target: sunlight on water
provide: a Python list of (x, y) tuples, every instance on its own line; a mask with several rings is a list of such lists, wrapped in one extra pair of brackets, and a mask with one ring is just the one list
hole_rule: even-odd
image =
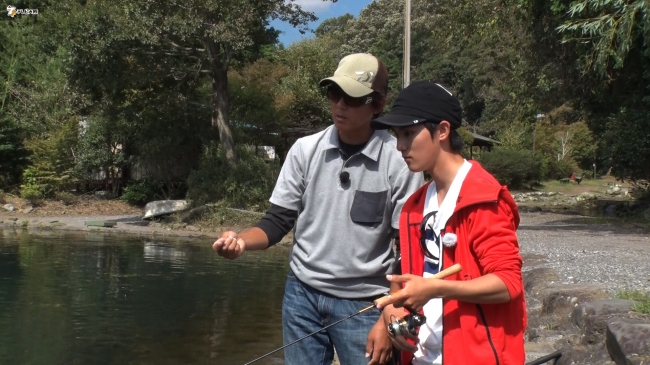
[[(210, 249), (211, 239), (187, 240), (140, 238), (89, 233), (37, 232), (0, 230), (0, 364), (238, 364), (242, 364), (282, 346), (281, 305), (285, 276), (288, 269), (288, 248), (276, 247), (263, 252), (250, 252), (234, 262), (220, 258)], [(255, 364), (283, 364), (281, 351)]]

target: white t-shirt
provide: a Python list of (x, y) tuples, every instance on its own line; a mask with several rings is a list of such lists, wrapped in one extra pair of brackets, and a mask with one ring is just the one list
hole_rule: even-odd
[[(438, 205), (437, 191), (435, 181), (430, 184), (426, 193), (423, 216), (431, 212), (438, 211), (435, 215), (427, 220), (425, 232), (426, 238), (425, 242), (428, 250), (434, 258), (425, 257), (423, 278), (430, 277), (439, 272), (442, 265), (441, 239), (440, 234), (454, 211), (459, 193), (463, 182), (472, 165), (466, 159), (455, 177), (441, 205)], [(420, 343), (412, 361), (413, 365), (423, 365), (442, 364), (442, 345), (443, 325), (442, 318), (443, 310), (442, 299), (436, 298), (431, 300), (423, 307), (426, 323), (420, 327), (419, 336)]]

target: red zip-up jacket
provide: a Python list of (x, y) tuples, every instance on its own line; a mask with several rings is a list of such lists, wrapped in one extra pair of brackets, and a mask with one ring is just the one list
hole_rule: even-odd
[[(448, 221), (442, 234), (455, 233), (459, 239), (453, 247), (443, 247), (443, 269), (458, 263), (462, 265), (462, 271), (444, 280), (469, 280), (491, 273), (502, 279), (508, 290), (511, 299), (508, 303), (492, 304), (479, 304), (443, 299), (443, 365), (474, 365), (479, 364), (520, 365), (525, 363), (524, 336), (527, 319), (521, 270), (522, 264), (516, 233), (519, 222), (518, 208), (507, 188), (499, 184), (495, 178), (474, 161), (469, 161), (472, 165), (461, 187), (454, 212)], [(424, 256), (420, 244), (420, 229), (428, 183), (413, 194), (404, 205), (400, 218), (401, 272), (423, 276)], [(402, 364), (409, 365), (414, 354), (402, 351)]]

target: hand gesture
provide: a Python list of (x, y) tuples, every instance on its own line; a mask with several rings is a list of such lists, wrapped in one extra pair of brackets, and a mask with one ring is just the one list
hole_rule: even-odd
[(245, 241), (238, 237), (237, 233), (233, 231), (227, 231), (222, 234), (221, 238), (218, 239), (213, 243), (212, 248), (221, 256), (225, 258), (233, 260), (237, 258), (242, 255), (245, 250)]

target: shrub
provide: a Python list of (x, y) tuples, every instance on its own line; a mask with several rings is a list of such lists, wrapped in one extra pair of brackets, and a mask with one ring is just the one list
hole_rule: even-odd
[(121, 199), (130, 204), (139, 206), (144, 205), (150, 201), (155, 200), (156, 194), (159, 190), (160, 184), (154, 181), (148, 179), (144, 179), (139, 181), (132, 183), (126, 186), (121, 197)]
[(506, 185), (511, 189), (518, 189), (531, 184), (537, 182), (543, 178), (543, 163), (542, 158), (538, 155), (533, 155), (532, 151), (514, 149), (496, 148), (491, 152), (481, 154), (480, 161), (484, 168), (495, 176), (500, 183)]
[(77, 200), (76, 196), (68, 192), (56, 192), (54, 197), (58, 200), (60, 200), (62, 204), (66, 206), (75, 204)]
[(42, 202), (44, 197), (40, 189), (35, 185), (26, 185), (28, 186), (22, 185), (20, 193), (21, 197), (29, 202), (34, 205), (40, 205)]
[(0, 185), (4, 187), (18, 182), (23, 170), (28, 164), (28, 152), (25, 148), (20, 137), (21, 129), (11, 120), (7, 117), (0, 117)]
[(545, 178), (550, 179), (557, 179), (566, 178), (570, 177), (572, 173), (579, 174), (579, 169), (576, 164), (576, 163), (571, 160), (567, 161), (565, 160), (548, 159), (546, 162), (546, 174)]
[(268, 200), (275, 184), (279, 167), (276, 163), (266, 163), (263, 158), (258, 157), (244, 147), (238, 146), (239, 161), (233, 168), (227, 164), (220, 148), (212, 146), (205, 149), (200, 162), (199, 169), (191, 173), (188, 182), (188, 197), (196, 204), (224, 201), (229, 205), (248, 209), (265, 210), (270, 206)]
[(23, 183), (20, 187), (20, 196), (24, 199), (34, 204), (37, 204), (51, 192), (51, 188), (47, 183), (43, 183), (42, 179), (38, 176), (38, 172), (33, 168), (29, 166), (23, 173), (22, 179)]

